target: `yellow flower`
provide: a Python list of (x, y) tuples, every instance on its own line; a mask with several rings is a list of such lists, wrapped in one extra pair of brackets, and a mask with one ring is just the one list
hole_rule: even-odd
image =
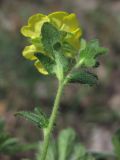
[[(41, 29), (44, 23), (47, 22), (51, 23), (54, 26), (60, 31), (64, 31), (68, 33), (64, 40), (65, 41), (71, 45), (75, 50), (79, 50), (80, 46), (79, 39), (81, 35), (81, 29), (79, 28), (79, 24), (75, 14), (69, 14), (66, 12), (55, 12), (53, 13), (48, 15), (40, 14), (39, 13), (34, 15), (30, 17), (28, 21), (28, 25), (24, 26), (21, 28), (21, 32), (24, 36), (30, 38), (32, 42), (33, 41), (38, 39), (39, 41), (40, 42), (41, 42)], [(47, 74), (47, 72), (39, 61), (34, 55), (34, 53), (39, 52), (43, 54), (46, 54), (41, 43), (31, 43), (33, 44), (24, 48), (26, 49), (23, 50), (23, 56), (30, 60), (35, 60), (35, 65), (40, 72), (44, 74)]]

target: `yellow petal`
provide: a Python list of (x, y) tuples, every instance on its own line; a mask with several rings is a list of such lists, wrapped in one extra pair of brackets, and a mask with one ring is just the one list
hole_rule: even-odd
[(82, 34), (82, 32), (80, 28), (76, 29), (73, 33), (72, 31), (73, 37), (71, 38), (71, 42), (76, 49), (79, 49), (80, 47), (80, 38)]
[(62, 12), (58, 11), (60, 12), (53, 12), (53, 13), (48, 15), (48, 17), (50, 20), (50, 22), (58, 28), (60, 28), (62, 26), (64, 17), (68, 16), (68, 13), (66, 12)]
[(28, 19), (28, 23), (29, 25), (34, 24), (39, 21), (46, 17), (46, 15), (38, 13), (34, 15), (33, 15)]
[(28, 25), (27, 26), (23, 26), (21, 29), (21, 33), (26, 37), (29, 37), (33, 39), (39, 37), (41, 32), (41, 28), (43, 24), (44, 23), (49, 21), (49, 20), (47, 16), (42, 14), (36, 14), (32, 16), (31, 16), (28, 21)]
[(44, 52), (42, 46), (38, 45), (40, 46), (34, 45), (29, 45), (31, 46), (26, 46), (23, 51), (22, 53), (24, 57), (30, 60), (36, 60), (37, 59), (35, 55), (34, 57), (34, 53), (38, 53), (37, 52), (45, 54), (42, 52)]
[(34, 55), (35, 52), (37, 52), (37, 50), (35, 46), (33, 45), (29, 45), (31, 46), (26, 46), (23, 51), (22, 53), (24, 57), (30, 60), (36, 60), (37, 59)]
[(72, 31), (69, 35), (68, 33), (68, 36), (64, 39), (71, 44), (76, 50), (79, 50), (80, 46), (80, 37), (82, 33), (81, 29), (79, 28), (77, 28), (73, 33)]
[(71, 33), (74, 35), (76, 39), (80, 38), (81, 34), (82, 36), (82, 32), (81, 28), (77, 28), (74, 32)]
[(21, 32), (25, 37), (36, 38), (37, 36), (37, 35), (34, 30), (33, 30), (31, 26), (24, 26), (21, 28)]
[(44, 67), (38, 59), (34, 64), (38, 71), (43, 74), (46, 75), (48, 75), (48, 73)]
[(76, 30), (78, 27), (79, 29), (79, 23), (75, 14), (71, 13), (73, 14), (69, 14), (68, 16), (64, 17), (63, 23), (63, 27), (62, 25), (61, 30), (67, 31), (68, 32), (72, 32)]
[(31, 40), (32, 44), (36, 47), (36, 51), (41, 53), (45, 54), (44, 51), (44, 47), (41, 41), (41, 36), (40, 38), (36, 39), (38, 38), (34, 39)]

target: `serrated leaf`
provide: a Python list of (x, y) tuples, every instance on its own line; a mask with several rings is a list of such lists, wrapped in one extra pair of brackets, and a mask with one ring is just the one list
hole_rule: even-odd
[(54, 51), (58, 51), (61, 47), (61, 34), (57, 29), (56, 27), (55, 27), (51, 24), (47, 22), (45, 23), (44, 23), (42, 28), (41, 31), (42, 37), (42, 41), (44, 48), (44, 49), (47, 53), (52, 55), (54, 58)]
[(18, 112), (14, 115), (23, 117), (29, 121), (31, 121), (32, 122), (40, 128), (46, 128), (48, 125), (48, 118), (45, 116), (46, 115), (41, 112), (37, 113), (35, 112), (37, 111), (33, 112), (25, 111), (22, 111)]
[(48, 72), (50, 74), (54, 73), (55, 60), (54, 62), (51, 58), (40, 53), (36, 53), (35, 55), (40, 61), (44, 67)]
[(79, 58), (79, 62), (77, 62), (81, 65), (84, 65), (86, 67), (94, 67), (96, 64), (96, 58), (100, 55), (105, 54), (108, 50), (105, 48), (99, 46), (99, 41), (97, 40), (91, 40), (91, 41), (87, 43), (85, 48), (81, 50), (80, 49)]
[(68, 78), (68, 82), (71, 83), (76, 83), (87, 84), (91, 86), (97, 83), (98, 79), (98, 77), (94, 74), (90, 72), (86, 71), (79, 71), (72, 73)]
[(73, 145), (76, 137), (76, 135), (73, 129), (69, 128), (68, 129), (61, 131), (60, 135), (59, 133), (58, 142), (58, 152), (59, 156), (58, 160), (65, 160), (69, 159), (71, 153), (73, 149)]
[(112, 139), (112, 141), (114, 149), (116, 155), (118, 160), (120, 160), (120, 129), (118, 129), (114, 135)]

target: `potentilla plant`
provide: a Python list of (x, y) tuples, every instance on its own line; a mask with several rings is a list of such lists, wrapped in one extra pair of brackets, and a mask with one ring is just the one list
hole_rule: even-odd
[(92, 86), (97, 83), (98, 79), (97, 75), (88, 71), (88, 69), (98, 67), (99, 62), (97, 61), (99, 55), (103, 55), (107, 52), (107, 48), (100, 47), (98, 40), (92, 40), (88, 42), (82, 38), (82, 32), (75, 14), (74, 13), (70, 14), (69, 13), (60, 11), (61, 12), (53, 12), (52, 14), (46, 15), (38, 13), (30, 17), (27, 25), (22, 27), (21, 32), (23, 35), (29, 39), (30, 45), (25, 47), (23, 51), (23, 56), (29, 60), (33, 61), (35, 66), (40, 73), (44, 75), (52, 75), (57, 78), (58, 82), (58, 88), (57, 92), (52, 111), (50, 117), (46, 116), (39, 108), (35, 108), (34, 112), (27, 112), (25, 111), (19, 112), (16, 114), (22, 116), (36, 124), (38, 127), (42, 128), (44, 137), (44, 141), (42, 149), (41, 158), (40, 160), (45, 160), (49, 144), (51, 137), (55, 124), (58, 113), (60, 100), (64, 88), (67, 84), (72, 83), (77, 83), (86, 84)]

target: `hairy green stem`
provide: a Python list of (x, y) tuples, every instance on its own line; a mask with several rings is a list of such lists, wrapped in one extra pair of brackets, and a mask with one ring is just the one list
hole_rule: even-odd
[(54, 103), (52, 112), (50, 118), (48, 128), (47, 127), (46, 132), (44, 136), (43, 151), (42, 149), (41, 159), (39, 160), (45, 160), (46, 158), (47, 153), (50, 139), (52, 130), (53, 130), (54, 124), (56, 120), (57, 116), (57, 113), (59, 108), (59, 104), (62, 93), (64, 87), (63, 83), (59, 82), (58, 90), (56, 96)]

